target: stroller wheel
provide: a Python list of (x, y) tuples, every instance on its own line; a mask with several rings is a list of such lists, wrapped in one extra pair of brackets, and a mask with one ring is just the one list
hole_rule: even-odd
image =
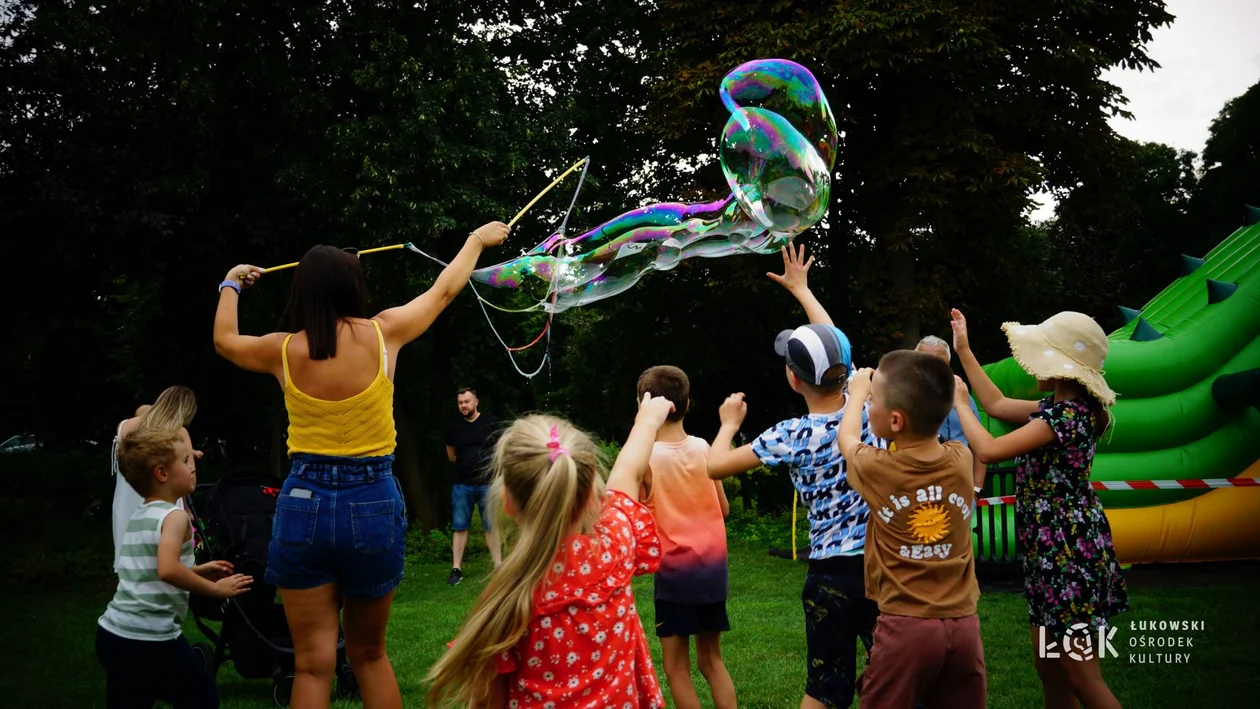
[(277, 707), (287, 707), (290, 700), (294, 678), (294, 675), (288, 675), (277, 681), (273, 688), (273, 699)]
[(207, 672), (212, 679), (217, 675), (217, 667), (215, 663), (215, 653), (213, 645), (203, 641), (192, 644), (192, 649), (200, 658)]
[(336, 669), (336, 690), (338, 698), (347, 699), (359, 699), (359, 689), (357, 680), (349, 663), (343, 663)]

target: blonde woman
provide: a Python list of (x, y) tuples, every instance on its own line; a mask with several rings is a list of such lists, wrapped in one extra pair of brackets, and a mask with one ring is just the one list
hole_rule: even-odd
[(304, 255), (294, 273), (289, 308), (292, 332), (245, 337), (238, 332), (237, 313), (240, 293), (262, 275), (258, 268), (244, 264), (231, 270), (221, 285), (213, 339), (218, 353), (244, 370), (271, 375), (281, 385), (289, 421), (288, 450), (293, 465), (278, 497), (265, 580), (279, 589), (294, 642), (296, 673), (290, 705), (307, 709), (329, 706), (339, 631), (339, 612), (343, 612), (346, 653), (358, 681), (365, 709), (398, 709), (402, 703), (397, 681), (385, 650), (385, 630), (394, 593), (403, 576), (406, 518), (401, 488), (392, 473), (396, 436), (393, 407), (394, 377), (400, 349), (423, 334), (468, 281), (484, 247), (500, 245), (508, 235), (507, 225), (496, 221), (476, 229), (430, 289), (408, 303), (369, 317), (366, 284), (357, 254), (329, 246), (314, 246)]
[[(173, 386), (163, 391), (152, 405), (143, 405), (137, 409), (134, 416), (123, 421), (117, 427), (111, 451), (111, 470), (116, 480), (112, 509), (112, 523), (114, 547), (114, 565), (116, 573), (121, 552), (122, 540), (131, 516), (143, 502), (142, 498), (126, 480), (121, 470), (118, 458), (119, 446), (127, 435), (140, 428), (180, 431), (185, 443), (197, 459), (201, 457), (201, 451), (193, 450), (190, 436), (187, 430), (197, 411), (196, 397), (191, 390), (183, 386)], [(185, 509), (181, 498), (176, 504), (179, 509)]]

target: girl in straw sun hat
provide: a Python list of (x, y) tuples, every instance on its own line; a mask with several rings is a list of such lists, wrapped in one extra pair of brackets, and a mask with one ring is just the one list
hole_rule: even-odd
[[(1080, 644), (1110, 624), (1108, 619), (1129, 609), (1126, 588), (1115, 554), (1110, 527), (1102, 507), (1088, 480), (1098, 439), (1111, 423), (1108, 410), (1118, 395), (1107, 385), (1102, 371), (1109, 343), (1101, 327), (1089, 315), (1063, 311), (1036, 325), (1003, 324), (1014, 358), (1047, 395), (1039, 401), (1006, 398), (992, 382), (969, 348), (966, 319), (957, 309), (951, 311), (955, 349), (977, 397), (991, 417), (1022, 427), (994, 439), (971, 411), (966, 387), (959, 378), (955, 406), (973, 454), (985, 464), (1016, 459), (1016, 520), (1034, 648), (1046, 707), (1072, 707), (1078, 702), (1092, 709), (1116, 708), (1120, 705), (1102, 678), (1096, 649), (1081, 660), (1083, 653), (1069, 652), (1068, 633)], [(1058, 659), (1042, 657), (1052, 641), (1059, 648)]]

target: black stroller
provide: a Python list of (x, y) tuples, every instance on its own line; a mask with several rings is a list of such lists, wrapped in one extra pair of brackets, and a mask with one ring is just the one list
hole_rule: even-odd
[[(294, 651), (283, 605), (277, 602), (277, 588), (264, 582), (264, 574), (280, 482), (274, 478), (247, 471), (232, 474), (214, 483), (198, 485), (196, 491), (204, 497), (200, 514), (190, 496), (185, 502), (196, 531), (196, 555), (198, 564), (213, 560), (224, 560), (232, 563), (236, 572), (253, 576), (252, 589), (232, 599), (220, 600), (194, 594), (190, 595), (190, 611), (198, 628), (211, 641), (194, 643), (193, 649), (202, 657), (211, 676), (216, 676), (219, 666), (230, 661), (242, 677), (248, 679), (273, 679), (273, 700), (280, 706), (287, 706), (295, 675)], [(358, 697), (357, 683), (345, 655), (344, 636), (337, 646), (336, 693), (341, 698)], [(216, 621), (221, 625), (216, 633), (205, 621)]]

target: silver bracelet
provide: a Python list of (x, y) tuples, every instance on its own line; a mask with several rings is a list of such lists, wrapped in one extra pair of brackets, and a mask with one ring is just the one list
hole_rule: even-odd
[(476, 231), (474, 231), (469, 233), (470, 236), (476, 236), (478, 239), (482, 244), (483, 248), (487, 247), (484, 241)]

